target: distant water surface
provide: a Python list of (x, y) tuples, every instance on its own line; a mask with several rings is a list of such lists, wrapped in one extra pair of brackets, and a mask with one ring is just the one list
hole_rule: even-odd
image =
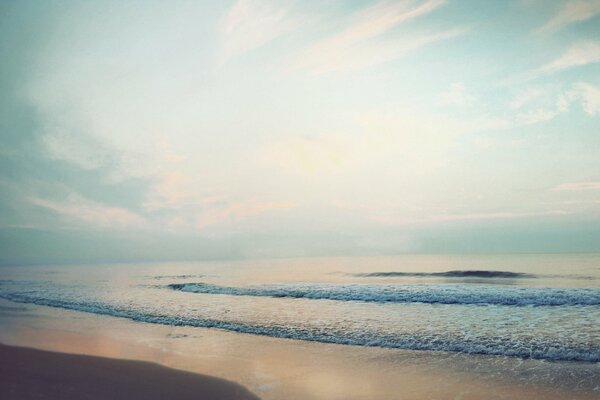
[(136, 321), (170, 325), (218, 328), (243, 333), (321, 342), (408, 349), (495, 355), (563, 361), (600, 362), (600, 255), (596, 254), (570, 255), (490, 255), (486, 256), (430, 255), (383, 257), (325, 258), (258, 260), (235, 262), (9, 266), (0, 267), (0, 297), (17, 302), (36, 304), (127, 318)]

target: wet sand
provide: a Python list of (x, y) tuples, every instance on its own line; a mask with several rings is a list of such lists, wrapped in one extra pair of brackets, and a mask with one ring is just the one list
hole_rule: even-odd
[(107, 399), (120, 400), (143, 399), (147, 400), (158, 399), (182, 400), (186, 399), (235, 400), (255, 400), (260, 399), (242, 386), (223, 379), (181, 371), (146, 362), (114, 359), (99, 357), (52, 352), (20, 347), (0, 345), (0, 398), (20, 400), (35, 399), (86, 399), (93, 400)]
[[(146, 361), (205, 376), (212, 376), (239, 383), (264, 400), (332, 400), (451, 399), (474, 400), (506, 399), (583, 400), (597, 399), (600, 392), (600, 363), (556, 363), (539, 360), (524, 360), (512, 357), (479, 356), (451, 353), (404, 350), (316, 343), (235, 333), (215, 329), (169, 326), (135, 322), (125, 319), (39, 306), (14, 303), (0, 299), (0, 343), (74, 354)], [(22, 397), (7, 397), (0, 393), (0, 398), (16, 399)], [(165, 398), (176, 398), (170, 393)]]

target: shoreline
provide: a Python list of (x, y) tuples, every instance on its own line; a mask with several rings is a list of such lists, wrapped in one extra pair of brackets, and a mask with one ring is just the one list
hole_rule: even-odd
[(534, 399), (561, 400), (565, 398), (585, 400), (597, 398), (600, 386), (600, 364), (580, 363), (550, 363), (537, 360), (522, 360), (508, 357), (465, 355), (453, 353), (402, 350), (308, 342), (235, 333), (214, 329), (158, 325), (131, 321), (126, 319), (35, 305), (0, 301), (0, 343), (74, 354), (144, 361), (205, 376), (212, 376), (239, 383), (264, 400), (296, 399), (315, 400), (387, 400), (400, 397), (415, 399), (450, 398), (456, 397), (474, 400), (507, 399)]
[(0, 344), (0, 398), (20, 400), (45, 398), (52, 399), (111, 399), (115, 400), (136, 399), (156, 400), (168, 398), (175, 400), (201, 399), (222, 400), (261, 400), (239, 384), (220, 378), (173, 369), (155, 363), (140, 361), (55, 352)]

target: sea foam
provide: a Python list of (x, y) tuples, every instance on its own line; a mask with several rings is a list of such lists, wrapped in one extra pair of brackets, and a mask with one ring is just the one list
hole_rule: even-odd
[(241, 333), (267, 336), (279, 338), (340, 344), (415, 350), (444, 351), (472, 354), (511, 356), (523, 358), (542, 359), (554, 361), (571, 361), (600, 362), (600, 350), (584, 344), (570, 344), (537, 338), (529, 343), (519, 340), (498, 340), (494, 338), (477, 337), (469, 338), (399, 334), (390, 335), (385, 333), (348, 331), (332, 329), (323, 329), (312, 326), (288, 326), (276, 324), (253, 324), (235, 321), (165, 314), (158, 312), (105, 303), (100, 301), (90, 301), (66, 298), (62, 299), (42, 297), (38, 297), (30, 293), (11, 293), (0, 289), (0, 297), (16, 302), (35, 304), (110, 316), (125, 318), (135, 321), (175, 326), (184, 326), (210, 328), (216, 328)]
[(189, 293), (284, 298), (297, 298), (318, 300), (355, 301), (389, 303), (465, 304), (515, 306), (565, 306), (600, 305), (600, 289), (588, 288), (527, 288), (521, 287), (470, 285), (376, 285), (354, 284), (287, 284), (244, 287), (223, 286), (206, 283), (174, 283), (166, 286), (171, 289)]

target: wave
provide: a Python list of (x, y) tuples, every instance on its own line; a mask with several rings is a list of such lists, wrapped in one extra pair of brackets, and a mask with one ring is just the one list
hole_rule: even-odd
[(366, 277), (435, 277), (468, 278), (472, 277), (477, 278), (510, 278), (514, 279), (519, 278), (535, 278), (535, 275), (531, 274), (507, 271), (485, 270), (452, 270), (450, 271), (429, 273), (425, 272), (376, 272), (352, 274), (353, 276)]
[(77, 299), (38, 297), (27, 292), (11, 293), (0, 291), (0, 297), (14, 302), (40, 305), (129, 319), (134, 321), (173, 326), (184, 326), (221, 329), (241, 333), (267, 336), (279, 338), (340, 344), (403, 349), (455, 352), (470, 354), (494, 355), (557, 361), (571, 361), (600, 362), (600, 351), (590, 345), (580, 344), (567, 344), (554, 341), (538, 339), (534, 344), (516, 340), (499, 341), (495, 338), (451, 338), (442, 336), (399, 334), (387, 334), (347, 332), (309, 327), (288, 326), (273, 324), (256, 325), (242, 322), (166, 314), (150, 311), (146, 309), (137, 310), (131, 307), (109, 304), (103, 302)]
[(522, 306), (561, 306), (600, 305), (600, 289), (580, 288), (529, 288), (441, 285), (367, 285), (359, 284), (337, 285), (333, 284), (325, 285), (308, 284), (266, 285), (251, 287), (238, 287), (222, 286), (205, 283), (175, 283), (165, 286), (171, 289), (190, 293), (283, 298), (297, 298), (319, 300), (356, 301), (387, 303), (415, 303), (483, 305)]

